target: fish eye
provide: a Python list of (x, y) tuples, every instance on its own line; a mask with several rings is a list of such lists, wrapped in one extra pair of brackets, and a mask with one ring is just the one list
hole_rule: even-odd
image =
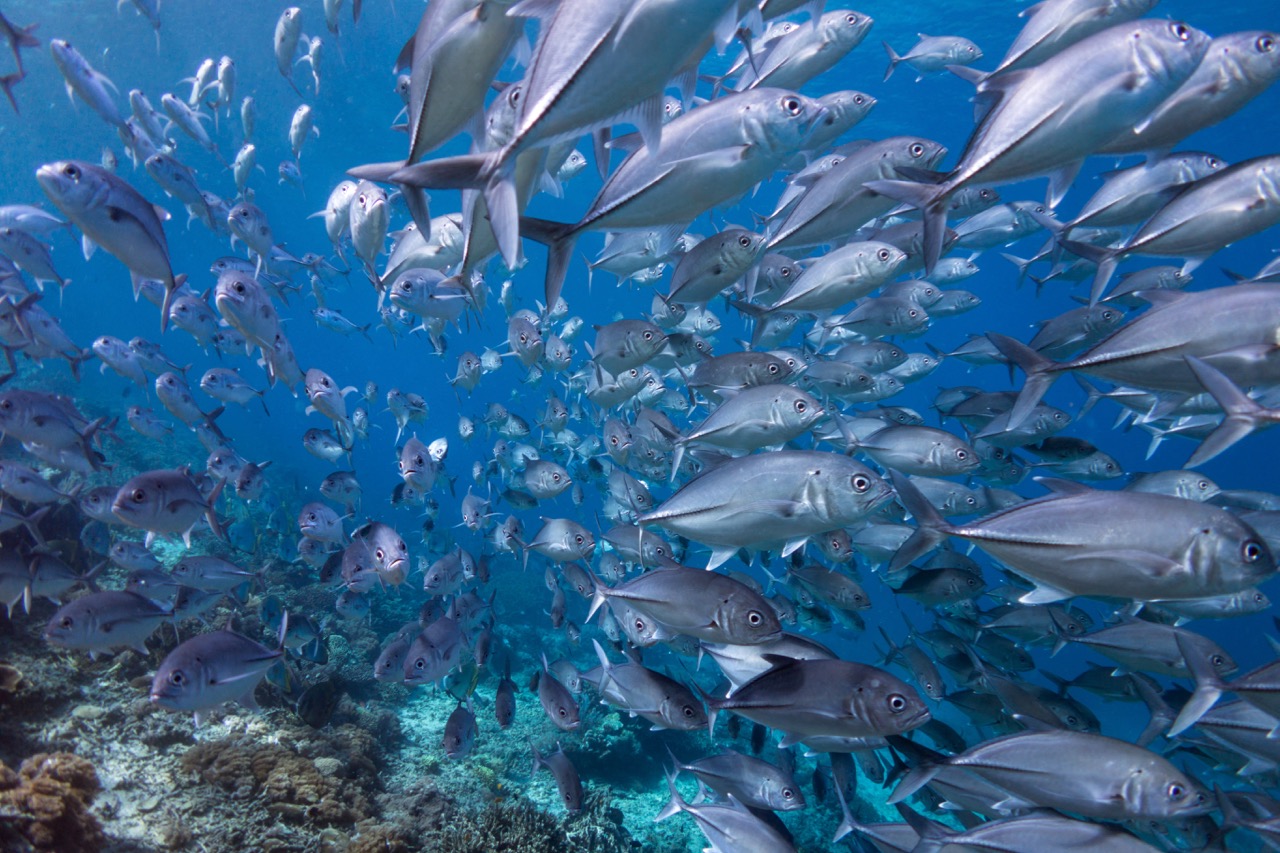
[(912, 156), (919, 157), (923, 155), (924, 151), (924, 146), (919, 143), (915, 143), (910, 146), (909, 151)]
[(888, 706), (892, 712), (897, 713), (904, 711), (907, 706), (907, 700), (903, 695), (894, 693), (890, 695), (887, 700)]
[(778, 366), (775, 364), (769, 364), (767, 367), (768, 372), (771, 374), (777, 374), (779, 370)]
[(170, 673), (169, 680), (171, 684), (179, 687), (183, 686), (186, 680), (184, 673), (179, 670), (175, 670)]
[(132, 494), (132, 499), (138, 504), (146, 500), (146, 492), (142, 489), (135, 489)]
[(860, 94), (856, 94), (853, 99), (854, 103), (860, 105), (865, 102), (865, 98)]
[(748, 248), (751, 244), (751, 240), (749, 236), (744, 235), (739, 237), (738, 241), (740, 245), (744, 248)]
[(802, 111), (802, 106), (800, 100), (797, 98), (792, 97), (784, 99), (783, 104), (784, 108), (792, 115), (799, 115)]
[(1196, 487), (1201, 490), (1207, 490), (1209, 487), (1209, 483), (1203, 479), (1197, 482)]
[(558, 716), (565, 717), (567, 716), (567, 708), (561, 707), (557, 709)]
[(1260, 592), (1256, 592), (1253, 596), (1253, 600), (1257, 603), (1261, 603), (1265, 601), (1265, 596)]
[(747, 620), (750, 625), (755, 626), (760, 626), (763, 622), (763, 615), (758, 611), (752, 610), (747, 615)]
[(1109, 320), (1113, 319), (1115, 315), (1112, 311), (1108, 310), (1104, 310), (1101, 315), (1103, 320)]
[(69, 164), (64, 167), (63, 171), (65, 175), (74, 180), (78, 180), (80, 173), (79, 168), (73, 164)]
[(649, 341), (653, 339), (653, 333), (650, 331), (644, 331), (642, 334), (644, 340)]
[(969, 54), (973, 54), (975, 52), (975, 48), (972, 46), (970, 46), (966, 48), (966, 50)]
[(877, 253), (877, 258), (883, 262), (887, 262), (890, 257), (890, 252), (886, 248), (881, 248)]
[(790, 278), (792, 274), (792, 269), (789, 267), (783, 267), (780, 271), (781, 277), (786, 278)]
[(1243, 545), (1242, 554), (1246, 562), (1253, 563), (1261, 559), (1263, 555), (1263, 549), (1261, 544), (1254, 540), (1249, 540)]
[(1171, 30), (1178, 39), (1184, 42), (1188, 41), (1190, 34), (1190, 29), (1186, 24), (1178, 22), (1172, 25)]
[(1178, 783), (1174, 782), (1168, 786), (1167, 791), (1168, 796), (1172, 799), (1178, 799), (1182, 797), (1184, 793), (1184, 788)]
[(60, 623), (60, 627), (67, 629), (71, 628), (74, 620), (68, 616), (64, 616)]
[(795, 410), (799, 413), (804, 414), (807, 410), (807, 404), (802, 400), (797, 400), (795, 403)]
[(851, 480), (851, 484), (854, 490), (859, 493), (864, 493), (870, 488), (870, 480), (867, 476), (860, 474), (855, 474)]
[(1215, 654), (1210, 657), (1210, 662), (1215, 668), (1223, 666), (1225, 664), (1225, 660), (1223, 656), (1219, 654)]
[(1275, 41), (1271, 36), (1261, 36), (1256, 43), (1256, 47), (1259, 52), (1266, 53), (1271, 52), (1274, 47)]
[(788, 787), (781, 790), (781, 794), (784, 799), (789, 801), (794, 799), (795, 795), (793, 789)]
[(683, 708), (683, 713), (685, 717), (690, 719), (695, 717), (695, 711), (691, 706), (685, 705)]

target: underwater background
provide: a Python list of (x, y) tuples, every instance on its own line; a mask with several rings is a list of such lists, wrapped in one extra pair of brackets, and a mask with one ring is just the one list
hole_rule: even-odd
[[(390, 129), (403, 105), (392, 66), (423, 10), (412, 0), (366, 0), (358, 23), (343, 8), (337, 35), (326, 30), (320, 0), (301, 2), (304, 33), (324, 39), (316, 86), (307, 63), (293, 66), (301, 97), (277, 70), (271, 38), (285, 3), (192, 1), (159, 3), (159, 30), (128, 3), (12, 0), (1, 11), (44, 43), (22, 53), (27, 75), (13, 91), (20, 113), (0, 104), (0, 203), (51, 206), (34, 178), (38, 166), (57, 160), (100, 161), (111, 148), (119, 175), (174, 215), (165, 225), (173, 267), (198, 294), (215, 286), (211, 262), (244, 249), (193, 221), (128, 157), (113, 129), (81, 101), (70, 103), (47, 42), (65, 38), (123, 93), (139, 87), (157, 104), (163, 91), (187, 97), (188, 79), (205, 58), (234, 57), (237, 101), (208, 125), (218, 156), (173, 129), (178, 155), (206, 190), (235, 199), (231, 162), (244, 139), (238, 102), (251, 95), (256, 103), (254, 202), (268, 215), (275, 241), (293, 255), (317, 252), (351, 273), (325, 279), (325, 304), (368, 331), (344, 335), (318, 325), (306, 271), (292, 273), (299, 290), (275, 305), (303, 369), (322, 368), (369, 410), (370, 431), (337, 466), (307, 453), (301, 435), (330, 425), (281, 384), (246, 406), (229, 405), (216, 422), (242, 460), (269, 464), (263, 498), (248, 504), (226, 493), (216, 507), (230, 541), (197, 531), (193, 551), (221, 555), (262, 578), (244, 596), (177, 625), (182, 640), (233, 620), (237, 630), (271, 647), (274, 634), (261, 612), (268, 598), (318, 626), (327, 662), (294, 661), (303, 683), (332, 689), (306, 716), (275, 684), (258, 688), (259, 714), (231, 704), (197, 729), (188, 714), (156, 708), (147, 697), (153, 674), (176, 642), (168, 625), (149, 638), (147, 657), (130, 650), (98, 657), (52, 647), (41, 636), (58, 603), (38, 598), (0, 618), (0, 760), (14, 771), (39, 754), (24, 777), (0, 773), (0, 826), (43, 827), (23, 835), (0, 833), (4, 849), (101, 850), (695, 850), (706, 842), (688, 817), (653, 822), (669, 797), (663, 769), (726, 746), (751, 753), (751, 725), (694, 732), (650, 731), (648, 721), (600, 704), (589, 686), (578, 699), (583, 724), (570, 733), (551, 725), (530, 686), (544, 656), (595, 667), (594, 639), (619, 658), (576, 591), (566, 594), (569, 631), (552, 627), (546, 558), (493, 550), (490, 535), (461, 527), (460, 502), (468, 492), (488, 498), (495, 523), (515, 514), (532, 535), (543, 518), (572, 518), (602, 538), (608, 478), (548, 441), (539, 427), (549, 390), (571, 401), (564, 377), (588, 364), (591, 326), (652, 312), (655, 288), (586, 269), (603, 242), (593, 233), (579, 242), (563, 294), (570, 314), (586, 323), (568, 373), (533, 372), (508, 356), (470, 392), (451, 384), (461, 352), (506, 351), (508, 315), (516, 308), (542, 313), (544, 249), (527, 240), (528, 265), (512, 274), (490, 262), (487, 305), (445, 328), (442, 353), (420, 332), (388, 331), (377, 311), (378, 297), (351, 251), (337, 258), (316, 213), (349, 167), (404, 158), (405, 136)], [(337, 586), (298, 558), (297, 512), (320, 497), (319, 482), (338, 468), (357, 472), (362, 493), (346, 531), (372, 519), (391, 525), (407, 540), (412, 564), (436, 562), (456, 545), (488, 558), (488, 582), (467, 582), (491, 608), (495, 652), (486, 666), (454, 675), (455, 695), (470, 691), (479, 732), (469, 755), (450, 760), (440, 740), (457, 699), (438, 685), (413, 688), (374, 680), (373, 666), (383, 645), (428, 600), (416, 571), (398, 588), (370, 593), (367, 612), (337, 613)], [(975, 67), (993, 68), (1023, 24), (1024, 3), (972, 1), (862, 4), (875, 23), (863, 44), (801, 90), (810, 97), (852, 88), (876, 97), (875, 109), (838, 142), (916, 133), (946, 145), (952, 165), (973, 128), (972, 85), (950, 74), (917, 77), (905, 66), (885, 81), (884, 39), (902, 53), (923, 33), (965, 35), (986, 53)], [(52, 234), (52, 258), (66, 288), (45, 284), (42, 305), (81, 349), (101, 335), (156, 340), (193, 385), (211, 367), (234, 367), (255, 388), (268, 388), (255, 356), (206, 349), (173, 325), (161, 336), (154, 304), (132, 298), (126, 269), (100, 251), (86, 261), (75, 231)], [(109, 468), (54, 480), (64, 489), (121, 484), (139, 472), (186, 465), (201, 471), (210, 452), (180, 423), (163, 442), (130, 431), (124, 411), (139, 404), (165, 415), (154, 394), (87, 359), (74, 376), (65, 359), (17, 357), (17, 373), (5, 386), (69, 395), (86, 418), (120, 419), (100, 443)], [(989, 330), (1027, 341), (1038, 323), (1078, 306), (1089, 282), (1024, 283), (1003, 253), (1030, 258), (1047, 239), (1042, 231), (978, 256), (979, 272), (959, 285), (983, 300), (972, 312), (936, 320), (922, 337), (897, 341), (909, 351), (948, 351)], [(897, 640), (932, 625), (936, 613), (893, 593), (860, 554), (850, 566), (872, 599), (857, 624), (828, 616), (799, 627), (847, 659), (882, 665), (882, 629)], [(585, 500), (565, 493), (526, 509), (504, 502), (502, 468), (491, 464), (499, 435), (482, 421), (495, 402), (525, 419), (533, 434), (509, 438), (571, 463)], [(399, 440), (384, 394), (394, 388), (424, 397), (430, 413), (403, 434), (449, 441), (444, 473), (428, 496), (437, 508), (394, 502)], [(1103, 400), (1065, 429), (1113, 456), (1128, 475), (1178, 469), (1196, 445), (1172, 435), (1156, 445), (1142, 428), (1114, 428), (1117, 407)], [(854, 835), (830, 842), (842, 815), (834, 793), (814, 796), (812, 779), (830, 776), (825, 755), (780, 757), (775, 737), (755, 749), (767, 761), (791, 760), (809, 807), (781, 815), (799, 850), (860, 849)], [(1177, 149), (1209, 152), (1230, 163), (1273, 152), (1280, 137), (1280, 94), (1271, 88), (1221, 124), (1191, 135)], [(1280, 432), (1254, 434), (1196, 470), (1222, 489), (1280, 491)], [(939, 390), (968, 385), (999, 391), (1020, 389), (1022, 373), (945, 356), (936, 370), (881, 404), (913, 408), (936, 426)], [(1213, 35), (1280, 25), (1273, 3), (1162, 0), (1150, 15), (1181, 19)], [(1271, 611), (1231, 619), (1195, 621), (1191, 628), (1223, 645), (1245, 672), (1273, 659)], [(1224, 285), (1224, 269), (1250, 276), (1276, 258), (1277, 232), (1269, 230), (1220, 251), (1194, 273), (1193, 290)], [(72, 499), (43, 517), (40, 529), (82, 573), (102, 560)], [(781, 172), (739, 201), (700, 218), (688, 230), (705, 236), (732, 224), (755, 230), (785, 187)], [(567, 815), (550, 772), (533, 772), (529, 744), (550, 753), (559, 741), (588, 792), (582, 812)], [(538, 195), (530, 214), (570, 222), (587, 209), (601, 184), (593, 162), (565, 184), (563, 198)], [(1101, 659), (1083, 648), (1030, 645), (1035, 670), (1020, 675), (1047, 688)], [(1133, 741), (1149, 722), (1146, 705), (1075, 693), (1110, 736)], [(319, 133), (304, 141), (300, 185), (277, 181), (277, 163), (291, 159), (288, 131), (295, 109), (310, 103)], [(713, 692), (718, 673), (685, 651), (647, 650), (645, 663)], [(899, 820), (886, 800), (893, 786), (860, 777), (849, 808), (863, 822)], [(740, 349), (752, 326), (718, 299), (709, 305), (721, 327), (705, 334), (718, 354)], [(1105, 171), (1140, 160), (1091, 157), (1058, 210), (1065, 218), (1090, 196)], [(506, 661), (518, 689), (516, 722), (504, 730), (493, 721), (494, 692)], [(1086, 397), (1079, 385), (1063, 380), (1045, 399), (1076, 417)], [(998, 187), (1003, 201), (1044, 199), (1042, 179)], [(586, 402), (570, 427), (582, 436), (601, 435), (597, 411)], [(458, 192), (431, 191), (433, 215), (460, 210)], [(777, 592), (760, 560), (728, 565)], [(160, 539), (152, 550), (168, 566), (182, 558), (183, 543)], [(722, 74), (740, 49), (736, 43), (701, 67), (706, 75)], [(121, 589), (126, 571), (110, 565), (94, 578), (103, 589)], [(1193, 842), (1175, 832), (1144, 835), (1152, 843), (1193, 850)], [(943, 699), (930, 709), (962, 732), (966, 723)], [(1027, 498), (1044, 494), (1032, 472), (1010, 488)], [(1082, 605), (1098, 628), (1115, 608), (1092, 600)], [(670, 482), (642, 476), (659, 504), (676, 489)], [(1191, 762), (1194, 772), (1229, 786), (1232, 777)], [(410, 222), (403, 204), (392, 204), (391, 232)], [(1006, 581), (977, 550), (990, 588)], [(1237, 831), (1228, 849), (1252, 849), (1256, 841)], [(466, 152), (463, 136), (429, 156)], [(694, 543), (684, 563), (701, 567), (705, 552)], [(459, 436), (459, 416), (475, 421), (474, 438)], [(142, 532), (114, 525), (111, 537), (141, 539)], [(12, 440), (3, 455), (32, 462)], [(521, 73), (508, 61), (499, 78), (516, 81)], [(371, 381), (379, 392), (368, 404), (360, 396)], [(807, 319), (785, 345), (799, 347)], [(57, 804), (33, 796), (40, 784)], [(779, 577), (784, 560), (765, 557)], [(509, 278), (511, 305), (498, 297)], [(198, 406), (216, 405), (196, 388)], [(1134, 258), (1121, 271), (1155, 262)]]

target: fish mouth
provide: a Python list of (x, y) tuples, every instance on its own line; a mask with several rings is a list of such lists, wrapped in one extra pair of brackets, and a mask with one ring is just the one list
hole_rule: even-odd
[(932, 716), (928, 708), (923, 706), (914, 714), (905, 720), (903, 725), (901, 731), (909, 731), (918, 727), (929, 721)]

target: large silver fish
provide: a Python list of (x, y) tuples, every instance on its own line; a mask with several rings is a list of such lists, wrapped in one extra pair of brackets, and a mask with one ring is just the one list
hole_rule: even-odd
[(1265, 541), (1251, 528), (1226, 511), (1197, 502), (1146, 493), (1098, 491), (1070, 481), (1043, 481), (1056, 491), (1048, 497), (1024, 503), (964, 525), (954, 526), (945, 522), (914, 485), (899, 475), (893, 478), (899, 495), (920, 526), (892, 560), (889, 571), (898, 570), (951, 535), (972, 541), (1016, 573), (1036, 583), (1036, 589), (1020, 598), (1025, 603), (1046, 603), (1080, 595), (1151, 600), (1197, 598), (1245, 589), (1276, 572), (1274, 559)]
[(171, 267), (167, 241), (161, 223), (169, 218), (168, 212), (150, 204), (129, 184), (102, 167), (82, 161), (60, 161), (42, 166), (37, 171), (37, 180), (50, 199), (83, 233), (87, 250), (94, 245), (100, 245), (130, 269), (136, 299), (143, 279), (159, 280), (165, 287), (165, 295), (161, 310), (162, 329), (167, 327), (170, 307), (174, 294), (186, 280), (186, 275), (175, 276)]
[(779, 451), (728, 461), (690, 482), (655, 510), (640, 517), (638, 523), (656, 526), (713, 547), (708, 568), (714, 568), (732, 557), (740, 548), (784, 541), (788, 555), (813, 535), (849, 525), (871, 512), (889, 497), (889, 486), (864, 465), (838, 454), (810, 451)]
[(1210, 37), (1181, 22), (1146, 20), (1105, 30), (1070, 47), (1023, 74), (994, 76), (979, 84), (979, 101), (993, 104), (971, 137), (958, 165), (937, 183), (873, 181), (867, 187), (917, 207), (924, 213), (924, 261), (929, 272), (940, 257), (945, 236), (946, 204), (953, 192), (972, 184), (1003, 183), (1051, 173), (1049, 207), (1056, 206), (1076, 175), (1084, 159), (1126, 129), (1134, 127), (1193, 73), (1208, 45)]

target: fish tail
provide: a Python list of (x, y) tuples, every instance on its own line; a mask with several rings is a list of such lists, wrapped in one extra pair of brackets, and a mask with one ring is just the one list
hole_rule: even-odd
[(1021, 367), (1026, 374), (1026, 381), (1009, 415), (1008, 429), (1015, 429), (1023, 423), (1056, 379), (1058, 371), (1063, 369), (1062, 365), (1047, 358), (1023, 343), (1007, 336), (992, 332), (987, 336), (1000, 352)]
[[(161, 308), (162, 319), (161, 320), (161, 329), (162, 333), (166, 331), (169, 321), (170, 310), (174, 296), (179, 289), (185, 284), (187, 277), (184, 273), (177, 276), (171, 276), (169, 281), (166, 286)], [(135, 288), (137, 279), (135, 277)]]
[(894, 572), (939, 546), (952, 528), (936, 509), (910, 480), (899, 472), (890, 470), (893, 484), (900, 500), (913, 517), (917, 525), (917, 529), (898, 550), (889, 564), (887, 572)]
[[(378, 163), (372, 163), (354, 167), (346, 171), (348, 175), (357, 180), (367, 180), (384, 183), (392, 181), (392, 175), (405, 169), (407, 164), (403, 161), (389, 161)], [(316, 216), (323, 216), (325, 211), (317, 212)]]
[(545, 283), (545, 304), (554, 305), (560, 296), (568, 270), (569, 262), (578, 234), (575, 225), (530, 217), (520, 217), (520, 230), (523, 235), (543, 244), (548, 247), (547, 269)]
[(674, 783), (675, 777), (672, 773), (668, 773), (666, 778), (667, 784), (670, 794), (670, 799), (666, 806), (662, 809), (654, 819), (656, 823), (671, 817), (687, 808), (687, 804), (682, 798)]
[(0, 88), (3, 88), (4, 93), (14, 110), (16, 114), (21, 113), (13, 93), (13, 87), (25, 78), (25, 74), (19, 73), (6, 74), (0, 77)]
[(1245, 394), (1231, 379), (1215, 368), (1194, 356), (1187, 356), (1185, 360), (1199, 381), (1223, 410), (1225, 417), (1217, 428), (1201, 441), (1200, 445), (1183, 467), (1195, 467), (1215, 457), (1259, 427), (1275, 420), (1274, 416), (1268, 417), (1267, 410)]
[(384, 180), (426, 189), (484, 189), (490, 178), (497, 170), (491, 165), (493, 152), (487, 153), (476, 153), (440, 158), (401, 167), (390, 172), (385, 178), (374, 176), (382, 173), (378, 167), (391, 164), (374, 164), (353, 169), (348, 173), (354, 177), (366, 177), (371, 180)]
[(1097, 265), (1097, 269), (1091, 291), (1089, 305), (1094, 306), (1099, 302), (1118, 265), (1120, 254), (1116, 249), (1093, 246), (1089, 244), (1058, 237), (1059, 246), (1084, 259)]
[(896, 805), (929, 783), (945, 765), (946, 757), (899, 735), (891, 735), (886, 738), (895, 749), (916, 759), (916, 766), (909, 769), (887, 801), (888, 805)]
[(1170, 739), (1193, 725), (1213, 707), (1227, 688), (1202, 652), (1195, 648), (1179, 633), (1175, 637), (1179, 650), (1196, 681), (1195, 690), (1174, 721), (1167, 735)]
[(882, 41), (883, 46), (889, 58), (889, 64), (886, 70), (883, 80), (885, 83), (889, 80), (895, 70), (897, 65), (903, 60), (891, 46), (887, 41)]
[(213, 489), (207, 501), (206, 518), (211, 529), (215, 536), (224, 541), (229, 541), (227, 536), (217, 516), (216, 507), (217, 500), (226, 485), (226, 480), (218, 480)]
[(923, 220), (922, 250), (926, 276), (931, 273), (941, 256), (946, 237), (946, 202), (953, 188), (945, 182), (946, 176), (940, 173), (914, 169), (909, 170), (901, 169), (900, 173), (911, 180), (878, 180), (865, 183), (866, 188), (918, 209), (922, 212)]
[(430, 240), (431, 234), (431, 221), (428, 195), (422, 188), (408, 185), (400, 184), (400, 188), (402, 197), (419, 232), (424, 240)]

